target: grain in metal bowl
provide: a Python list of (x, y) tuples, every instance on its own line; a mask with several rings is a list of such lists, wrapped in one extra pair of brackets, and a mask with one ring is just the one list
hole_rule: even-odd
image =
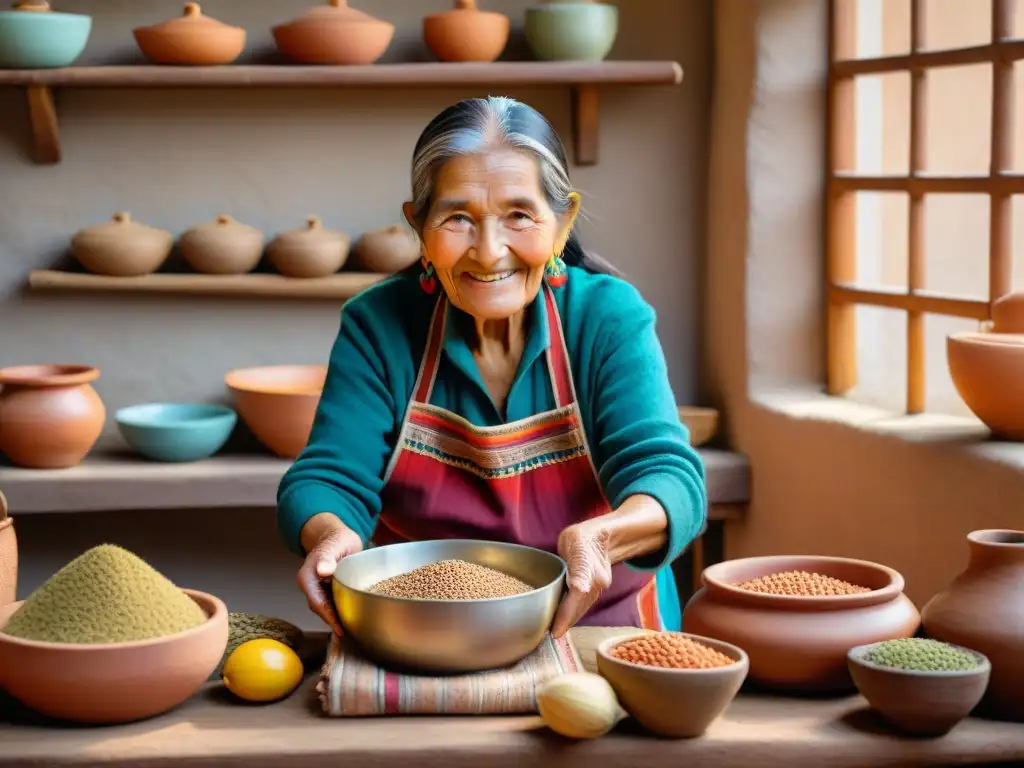
[[(422, 671), (441, 673), (467, 673), (503, 667), (516, 663), (538, 647), (552, 622), (564, 588), (566, 569), (563, 559), (551, 553), (521, 545), (475, 540), (438, 540), (389, 545), (366, 550), (342, 560), (333, 577), (333, 596), (344, 630), (367, 655), (382, 663)], [(379, 582), (444, 560), (460, 560), (491, 568), (516, 578), (533, 587), (532, 591), (507, 597), (466, 600), (440, 600), (391, 597), (369, 591)]]

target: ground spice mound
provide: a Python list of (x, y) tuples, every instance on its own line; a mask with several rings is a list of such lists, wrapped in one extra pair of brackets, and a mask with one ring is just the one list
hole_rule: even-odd
[(57, 643), (96, 644), (136, 641), (175, 634), (203, 624), (207, 619), (205, 612), (178, 587), (136, 555), (117, 546), (106, 544), (89, 550), (67, 564), (28, 597), (20, 608), (11, 616), (3, 630), (5, 634), (23, 639)]
[(632, 663), (648, 666), (675, 669), (706, 669), (726, 666), (734, 664), (735, 660), (715, 649), (682, 635), (671, 633), (658, 633), (643, 636), (623, 642), (613, 647), (608, 654), (613, 658)]
[(444, 560), (418, 568), (410, 572), (386, 579), (371, 586), (369, 592), (390, 597), (432, 600), (470, 600), (509, 597), (532, 591), (533, 587), (513, 577), (494, 569), (460, 560)]
[(821, 574), (802, 571), (787, 571), (763, 576), (736, 584), (739, 588), (764, 594), (802, 596), (827, 596), (857, 594), (873, 591), (871, 589)]

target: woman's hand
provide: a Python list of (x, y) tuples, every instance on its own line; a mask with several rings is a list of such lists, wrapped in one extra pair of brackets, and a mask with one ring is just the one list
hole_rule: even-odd
[(567, 563), (567, 578), (568, 592), (561, 602), (552, 627), (552, 635), (556, 638), (563, 636), (594, 606), (602, 592), (610, 586), (612, 581), (612, 562), (608, 553), (612, 533), (595, 519), (570, 526), (560, 534), (557, 546), (558, 555)]
[(342, 634), (341, 624), (335, 609), (330, 581), (341, 559), (361, 551), (363, 547), (360, 537), (345, 525), (333, 514), (321, 513), (308, 520), (301, 532), (302, 543), (307, 555), (297, 577), (297, 583), (306, 596), (309, 608), (323, 620), (338, 635)]

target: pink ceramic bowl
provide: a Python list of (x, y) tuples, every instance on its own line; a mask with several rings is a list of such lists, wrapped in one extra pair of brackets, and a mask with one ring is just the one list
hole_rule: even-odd
[(118, 724), (140, 720), (164, 713), (186, 701), (203, 686), (222, 658), (228, 641), (228, 612), (224, 603), (213, 595), (186, 589), (185, 593), (203, 608), (210, 619), (198, 627), (170, 636), (141, 641), (101, 645), (49, 643), (25, 640), (4, 634), (2, 630), (8, 619), (22, 605), (19, 601), (0, 608), (0, 686), (27, 707), (49, 717), (88, 724)]
[(226, 375), (225, 382), (232, 393), (236, 409), (245, 423), (262, 444), (282, 458), (296, 458), (306, 445), (326, 378), (327, 365), (281, 365), (233, 370)]

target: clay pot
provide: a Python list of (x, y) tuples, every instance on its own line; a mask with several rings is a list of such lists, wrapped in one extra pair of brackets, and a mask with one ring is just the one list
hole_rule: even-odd
[(618, 8), (613, 5), (593, 0), (563, 0), (546, 2), (526, 9), (524, 31), (527, 42), (536, 59), (551, 61), (563, 60), (598, 61), (605, 59), (610, 53), (618, 34)]
[(49, 3), (44, 0), (21, 0), (14, 3), (10, 10), (0, 10), (0, 69), (31, 69), (70, 67), (85, 49), (92, 29), (92, 20), (90, 16), (52, 11)]
[(317, 278), (330, 275), (341, 269), (348, 257), (350, 238), (343, 233), (325, 229), (319, 217), (311, 216), (307, 222), (307, 226), (279, 234), (270, 244), (267, 249), (268, 262), (282, 275), (297, 278)]
[(960, 396), (975, 415), (997, 436), (1011, 440), (1024, 440), (1024, 411), (1020, 407), (1020, 393), (1024, 385), (1024, 335), (967, 332), (952, 335), (947, 340), (947, 360), (951, 378)]
[(0, 450), (14, 464), (28, 468), (49, 469), (66, 468), (79, 464), (94, 446), (103, 429), (106, 413), (104, 404), (91, 385), (100, 375), (98, 368), (82, 365), (30, 365), (0, 369)]
[(161, 267), (173, 250), (174, 238), (170, 232), (132, 221), (129, 213), (119, 212), (108, 222), (80, 230), (72, 239), (72, 250), (75, 257), (86, 270), (95, 274), (119, 277), (131, 277), (151, 274)]
[(510, 19), (501, 13), (480, 11), (475, 0), (455, 0), (454, 9), (425, 17), (423, 21), (423, 37), (427, 46), (438, 59), (445, 62), (492, 62), (500, 56), (508, 41), (510, 29)]
[(922, 621), (925, 634), (932, 638), (972, 649), (987, 656), (992, 666), (991, 679), (981, 706), (988, 716), (1024, 723), (1024, 578), (1024, 530), (979, 530), (968, 534), (967, 539), (970, 554), (967, 568), (943, 591), (934, 596), (922, 610)]
[(994, 302), (992, 308), (992, 330), (997, 333), (1014, 334), (1024, 334), (1024, 291), (1005, 295)]
[(352, 257), (357, 265), (365, 271), (377, 273), (394, 273), (399, 272), (411, 266), (419, 260), (421, 251), (419, 239), (413, 231), (405, 226), (398, 224), (364, 233), (353, 246)]
[(326, 377), (327, 365), (282, 365), (234, 370), (226, 375), (225, 382), (232, 393), (235, 407), (244, 422), (262, 444), (281, 458), (295, 459), (306, 446)]
[(14, 603), (0, 610), (0, 686), (27, 707), (46, 716), (87, 724), (120, 724), (149, 718), (171, 710), (198, 692), (218, 665), (227, 645), (229, 631), (227, 607), (220, 599), (206, 593), (185, 589), (185, 593), (203, 609), (209, 618), (203, 625), (168, 636), (140, 641), (110, 644), (69, 644), (32, 641), (3, 634), (2, 628), (22, 603)]
[(703, 445), (710, 441), (715, 435), (718, 427), (719, 413), (716, 409), (687, 406), (679, 406), (678, 411), (680, 419), (687, 428), (691, 445), (695, 447)]
[(184, 5), (183, 16), (148, 27), (136, 28), (133, 32), (136, 42), (145, 56), (158, 65), (199, 66), (213, 66), (230, 64), (240, 56), (245, 47), (246, 33), (244, 29), (233, 27), (203, 15), (199, 3), (189, 2)]
[(395, 30), (394, 25), (347, 6), (349, 0), (329, 0), (325, 5), (314, 8), (291, 22), (274, 27), (272, 31), (279, 52), (301, 64), (316, 65), (359, 65), (370, 64), (382, 56), (392, 41)]
[[(919, 612), (903, 593), (904, 579), (897, 571), (871, 562), (835, 557), (807, 556), (771, 556), (730, 560), (705, 569), (702, 588), (690, 599), (683, 613), (682, 630), (729, 642), (745, 650), (750, 658), (750, 679), (766, 687), (780, 689), (846, 691), (854, 687), (847, 667), (847, 653), (851, 647), (880, 641), (914, 636), (919, 624)], [(872, 589), (864, 593), (823, 597), (761, 594), (733, 585), (762, 576), (788, 571), (805, 571), (829, 576)]]
[(0, 491), (0, 608), (14, 602), (16, 598), (18, 571), (18, 553), (17, 540), (13, 520), (10, 516), (7, 501), (4, 495)]
[(264, 234), (255, 228), (236, 221), (223, 213), (212, 222), (196, 226), (183, 234), (179, 242), (182, 254), (191, 266), (199, 272), (209, 274), (244, 274), (253, 270), (258, 264), (262, 256), (264, 244)]

